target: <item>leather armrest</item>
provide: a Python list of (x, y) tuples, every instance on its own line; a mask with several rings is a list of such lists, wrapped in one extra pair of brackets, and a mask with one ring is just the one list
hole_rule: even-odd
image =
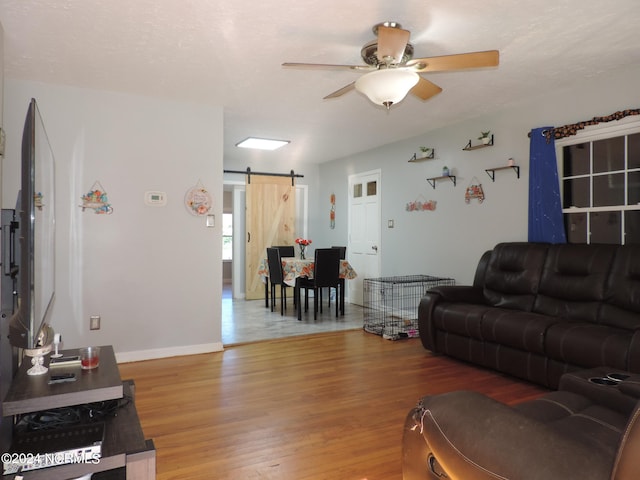
[(421, 341), (425, 349), (436, 352), (435, 332), (435, 328), (432, 321), (434, 308), (440, 302), (475, 303), (484, 304), (483, 288), (479, 287), (456, 285), (449, 285), (430, 288), (421, 299), (418, 309), (418, 322)]
[(583, 480), (596, 480), (610, 477), (614, 459), (581, 441), (557, 432), (548, 426), (524, 415), (508, 406), (475, 392), (459, 391), (424, 398), (420, 405), (422, 434), (434, 456), (451, 478), (471, 478), (478, 480), (505, 478), (525, 480), (560, 478), (579, 478)]
[[(634, 374), (604, 367), (597, 367), (599, 368), (588, 370), (579, 370), (563, 374), (560, 379), (558, 389), (578, 394), (587, 398), (595, 403), (618, 411), (625, 415), (629, 415), (636, 406), (640, 397), (640, 374)], [(610, 385), (594, 383), (589, 380), (592, 378), (598, 380), (606, 377), (607, 372), (631, 375), (628, 379), (618, 383), (614, 383)]]
[(426, 349), (436, 353), (435, 336), (435, 327), (433, 323), (433, 310), (440, 297), (438, 295), (427, 292), (421, 299), (418, 308), (418, 328), (421, 342)]
[(623, 393), (638, 399), (640, 399), (640, 374), (631, 374), (631, 376), (623, 381), (619, 385), (619, 390)]
[(449, 286), (444, 286), (434, 287), (428, 290), (427, 293), (435, 294), (439, 296), (441, 300), (448, 302), (459, 302), (479, 304), (485, 304), (485, 301), (482, 288), (480, 287), (457, 285), (453, 285)]

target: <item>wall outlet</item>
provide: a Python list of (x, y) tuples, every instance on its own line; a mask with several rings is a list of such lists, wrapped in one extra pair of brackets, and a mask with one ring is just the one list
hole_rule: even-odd
[(94, 315), (90, 316), (90, 330), (98, 330), (100, 329), (100, 325), (101, 317), (98, 315)]

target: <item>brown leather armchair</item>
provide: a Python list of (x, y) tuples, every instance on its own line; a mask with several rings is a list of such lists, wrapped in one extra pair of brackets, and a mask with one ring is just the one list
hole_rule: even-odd
[[(406, 418), (403, 439), (403, 480), (433, 480), (437, 479), (478, 480), (490, 479), (525, 480), (573, 479), (588, 480), (634, 480), (640, 478), (640, 375), (600, 368), (566, 374), (562, 377), (559, 390), (511, 407), (476, 392), (460, 391), (424, 397)], [(609, 378), (610, 373), (625, 375), (622, 381)]]

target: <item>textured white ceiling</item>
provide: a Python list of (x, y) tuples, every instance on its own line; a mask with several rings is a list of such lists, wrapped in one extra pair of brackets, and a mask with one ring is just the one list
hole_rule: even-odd
[[(503, 108), (541, 94), (548, 88), (566, 88), (580, 80), (640, 63), (640, 5), (637, 0), (482, 0), (233, 0), (0, 0), (0, 19), (5, 31), (5, 77), (143, 94), (224, 106), (224, 158), (245, 161), (263, 156), (270, 159), (295, 159), (301, 162), (323, 162), (423, 133), (431, 129)], [(410, 96), (387, 113), (354, 90), (338, 99), (322, 100), (325, 95), (355, 80), (360, 73), (349, 71), (284, 70), (282, 61), (361, 65), (360, 48), (375, 37), (370, 27), (384, 21), (396, 21), (410, 31), (416, 58), (493, 49), (501, 51), (499, 68), (423, 75), (443, 88), (442, 93), (425, 102)], [(257, 153), (233, 147), (248, 135), (289, 139), (293, 143), (275, 152)]]

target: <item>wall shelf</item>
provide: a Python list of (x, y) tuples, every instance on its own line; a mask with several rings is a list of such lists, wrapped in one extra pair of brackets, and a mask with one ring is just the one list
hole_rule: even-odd
[(418, 157), (417, 153), (413, 153), (415, 154), (407, 161), (411, 163), (412, 163), (424, 161), (432, 159), (436, 158), (435, 157), (435, 150), (431, 148), (431, 152), (430, 154), (426, 156), (422, 156)]
[(467, 151), (479, 149), (492, 146), (494, 145), (494, 135), (491, 135), (490, 141), (486, 144), (481, 144), (473, 146), (472, 147), (472, 142), (470, 139), (467, 145), (462, 149), (466, 151)]
[(452, 175), (447, 175), (449, 176), (443, 176), (433, 177), (427, 178), (427, 180), (431, 186), (435, 189), (437, 181), (439, 180), (446, 179), (450, 179), (453, 183), (454, 187), (456, 184), (456, 176)]
[(510, 165), (508, 166), (498, 167), (494, 168), (486, 169), (485, 170), (490, 178), (495, 182), (495, 171), (501, 170), (510, 169), (514, 170), (518, 179), (520, 178), (520, 167), (516, 165)]

